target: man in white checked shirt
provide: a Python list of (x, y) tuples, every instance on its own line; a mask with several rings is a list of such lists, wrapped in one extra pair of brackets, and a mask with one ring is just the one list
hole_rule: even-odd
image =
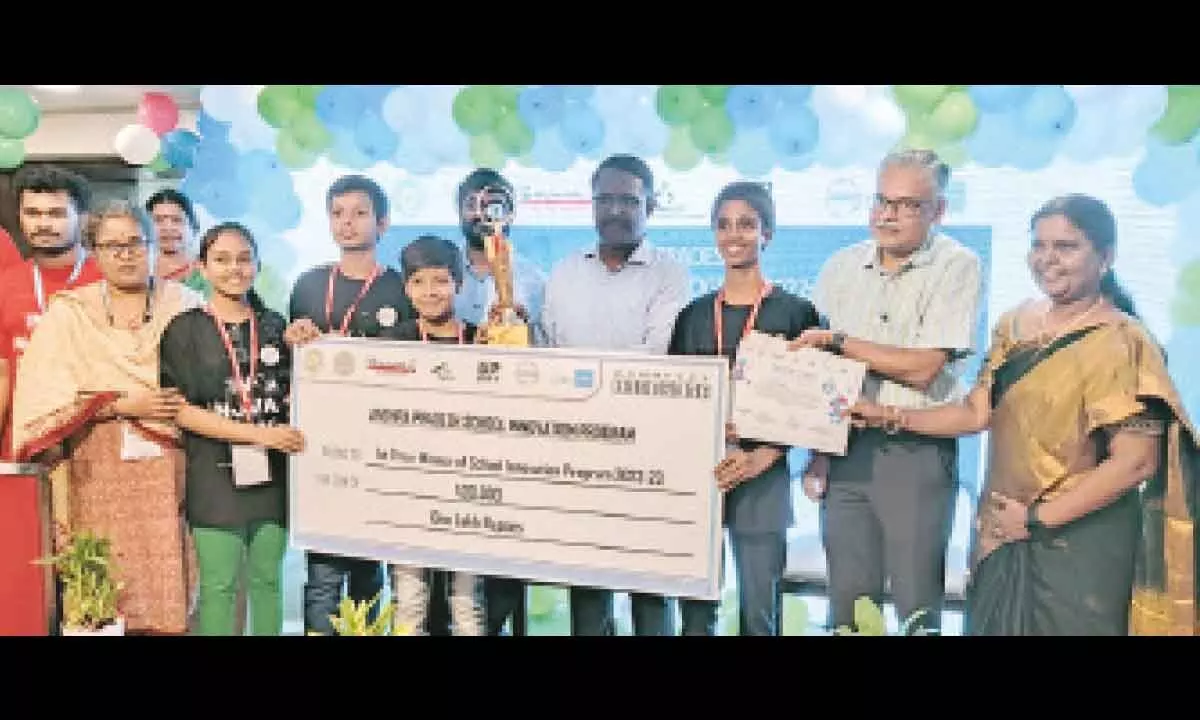
[[(958, 400), (961, 360), (973, 351), (981, 282), (981, 262), (972, 251), (935, 229), (944, 214), (949, 170), (933, 152), (916, 150), (892, 153), (881, 163), (871, 216), (872, 238), (837, 252), (822, 268), (815, 294), (818, 309), (828, 318), (828, 329), (809, 329), (792, 346), (819, 347), (868, 364), (863, 397), (897, 410), (927, 407)], [(875, 428), (853, 429), (845, 457), (815, 454), (804, 474), (805, 493), (822, 502), (822, 529), (827, 559), (831, 624), (853, 626), (853, 603), (861, 595), (881, 602), (887, 578), (897, 614), (902, 620), (923, 609), (922, 626), (939, 629), (944, 586), (945, 558), (952, 520), (957, 476), (957, 442), (953, 439), (930, 438)]]

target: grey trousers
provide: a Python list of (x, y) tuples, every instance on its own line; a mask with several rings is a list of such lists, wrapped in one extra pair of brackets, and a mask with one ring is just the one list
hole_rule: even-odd
[(831, 457), (828, 488), (821, 507), (822, 533), (827, 559), (831, 626), (854, 625), (854, 600), (866, 595), (882, 606), (886, 578), (889, 582), (891, 598), (901, 623), (919, 609), (928, 611), (919, 623), (930, 630), (940, 628), (945, 579), (945, 557), (952, 524), (957, 478), (957, 442), (952, 439), (937, 439), (905, 434), (890, 436), (876, 429), (853, 431), (846, 457)]

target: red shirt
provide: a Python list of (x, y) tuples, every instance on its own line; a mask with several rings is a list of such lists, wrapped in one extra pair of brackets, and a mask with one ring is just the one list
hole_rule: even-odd
[[(12, 392), (16, 379), (17, 363), (41, 313), (35, 288), (33, 260), (0, 269), (0, 357), (8, 361), (9, 396), (3, 423), (3, 436), (0, 442), (0, 458), (11, 458), (11, 412)], [(51, 296), (63, 290), (81, 286), (103, 279), (93, 257), (88, 256), (82, 265), (79, 273), (73, 282), (68, 283), (75, 267), (41, 268), (43, 294), (47, 302)]]
[(21, 255), (12, 237), (4, 228), (0, 227), (0, 273), (9, 267), (23, 263), (24, 259)]

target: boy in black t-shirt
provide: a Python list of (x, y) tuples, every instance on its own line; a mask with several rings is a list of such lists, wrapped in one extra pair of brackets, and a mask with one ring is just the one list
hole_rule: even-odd
[[(380, 264), (375, 254), (379, 239), (389, 225), (389, 206), (387, 196), (376, 182), (361, 175), (349, 175), (335, 180), (326, 195), (331, 234), (339, 249), (339, 262), (315, 267), (303, 273), (295, 283), (289, 303), (290, 324), (284, 336), (289, 346), (295, 347), (326, 334), (374, 338), (416, 315), (404, 292), (404, 283), (399, 273)], [(333, 634), (330, 617), (336, 613), (344, 582), (348, 577), (349, 594), (356, 602), (371, 601), (383, 588), (382, 564), (376, 561), (309, 551), (307, 581), (304, 591), (305, 633)], [(379, 609), (373, 607), (370, 618), (376, 618)]]
[[(477, 327), (455, 317), (454, 300), (462, 282), (463, 266), (461, 252), (454, 243), (436, 236), (426, 235), (415, 238), (401, 253), (401, 265), (406, 291), (419, 317), (382, 332), (380, 336), (403, 341), (457, 343), (475, 342)], [(485, 599), (483, 593), (483, 579), (472, 574), (460, 572), (447, 573), (413, 566), (391, 565), (391, 581), (396, 608), (393, 624), (393, 634), (425, 634), (439, 629), (435, 611), (440, 603), (431, 602), (436, 594), (446, 593), (449, 609), (451, 633), (455, 635), (484, 635)]]

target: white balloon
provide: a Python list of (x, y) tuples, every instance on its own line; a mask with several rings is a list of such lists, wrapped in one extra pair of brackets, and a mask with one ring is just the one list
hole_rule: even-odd
[(114, 137), (114, 147), (117, 153), (130, 165), (141, 166), (149, 164), (158, 156), (161, 146), (161, 141), (159, 137), (152, 129), (136, 123), (124, 126)]
[(876, 96), (868, 99), (865, 104), (863, 110), (866, 126), (873, 134), (898, 140), (905, 135), (907, 122), (905, 114), (893, 100), (886, 96)]
[(277, 130), (266, 123), (258, 113), (255, 105), (245, 106), (230, 120), (229, 139), (230, 144), (241, 152), (248, 152), (254, 150), (274, 150), (276, 146)]
[(403, 86), (393, 90), (387, 95), (382, 104), (381, 113), (385, 122), (402, 136), (406, 133), (419, 133), (427, 126), (428, 110), (421, 86)]

